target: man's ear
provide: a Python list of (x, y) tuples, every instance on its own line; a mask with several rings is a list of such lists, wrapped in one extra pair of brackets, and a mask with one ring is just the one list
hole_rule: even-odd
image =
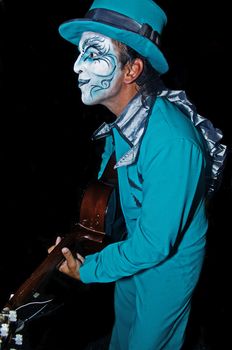
[(139, 77), (143, 70), (144, 66), (143, 60), (139, 58), (136, 58), (133, 62), (126, 64), (125, 68), (124, 81), (126, 84), (130, 84), (134, 82)]

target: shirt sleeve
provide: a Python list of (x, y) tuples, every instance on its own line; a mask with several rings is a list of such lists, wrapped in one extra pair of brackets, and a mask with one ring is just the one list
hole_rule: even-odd
[(176, 249), (181, 237), (185, 232), (189, 226), (200, 202), (204, 201), (204, 157), (201, 149), (192, 142), (185, 139), (178, 139), (168, 144), (164, 145), (154, 152), (149, 151), (149, 155), (144, 156), (143, 167), (143, 198), (142, 205), (139, 217), (137, 218), (136, 227), (130, 238), (124, 241), (115, 243), (109, 245), (100, 252), (86, 257), (85, 263), (81, 266), (80, 271), (81, 280), (85, 283), (98, 282), (111, 282), (136, 273), (141, 270), (160, 264), (168, 258), (171, 253)]

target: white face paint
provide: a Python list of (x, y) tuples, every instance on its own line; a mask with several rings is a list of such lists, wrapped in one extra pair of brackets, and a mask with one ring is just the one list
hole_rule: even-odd
[(119, 55), (111, 39), (103, 35), (92, 32), (83, 32), (79, 45), (80, 54), (77, 59), (74, 65), (74, 71), (79, 75), (78, 80), (82, 95), (82, 100), (84, 104), (89, 105), (99, 104), (107, 105), (107, 101), (118, 93), (120, 89), (122, 78), (122, 72), (119, 60)]

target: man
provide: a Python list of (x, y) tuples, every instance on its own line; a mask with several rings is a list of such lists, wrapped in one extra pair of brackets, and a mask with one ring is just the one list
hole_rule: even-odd
[(96, 131), (95, 138), (105, 137), (106, 141), (99, 177), (100, 177), (111, 155), (115, 150), (121, 204), (127, 228), (127, 239), (109, 245), (100, 252), (83, 257), (78, 254), (75, 258), (67, 248), (62, 249), (65, 260), (59, 270), (84, 283), (100, 283), (115, 282), (115, 321), (109, 346), (109, 350), (177, 350), (182, 348), (191, 305), (191, 299), (200, 274), (205, 254), (206, 234), (208, 224), (205, 211), (205, 201), (208, 193), (213, 192), (221, 171), (225, 156), (226, 147), (218, 142), (223, 135), (208, 120), (198, 115), (194, 107), (187, 99), (183, 91), (170, 91), (161, 83), (160, 76), (168, 71), (168, 65), (159, 47), (161, 33), (166, 23), (166, 16), (160, 7), (151, 0), (127, 0), (123, 1), (111, 0), (95, 0), (85, 18), (71, 20), (62, 24), (59, 29), (61, 36), (78, 46), (80, 53), (74, 65), (74, 70), (78, 75), (78, 82), (83, 103), (87, 105), (102, 104), (116, 115), (115, 122), (109, 125), (105, 124)]

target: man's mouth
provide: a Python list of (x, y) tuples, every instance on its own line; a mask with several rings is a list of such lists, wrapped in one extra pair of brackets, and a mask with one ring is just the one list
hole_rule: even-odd
[(85, 80), (81, 79), (79, 79), (78, 82), (78, 86), (79, 88), (83, 86), (84, 85), (89, 83), (90, 79)]

